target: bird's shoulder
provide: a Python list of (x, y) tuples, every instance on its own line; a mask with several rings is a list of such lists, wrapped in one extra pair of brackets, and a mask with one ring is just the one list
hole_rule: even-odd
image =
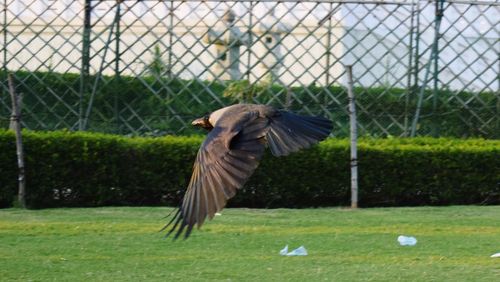
[(277, 111), (272, 107), (267, 105), (251, 104), (236, 104), (221, 109), (213, 113), (219, 116), (215, 125), (222, 126), (235, 125), (240, 122), (244, 122), (249, 119), (258, 118), (267, 118), (271, 117), (275, 115)]
[[(236, 104), (219, 110), (214, 112), (211, 116), (215, 119), (214, 123), (214, 127), (207, 136), (200, 149), (209, 154), (213, 154), (215, 151), (218, 156), (221, 156), (229, 151), (233, 142), (233, 138), (238, 135), (244, 135), (248, 137), (261, 137), (259, 132), (265, 132), (266, 120), (274, 115), (276, 111), (275, 109), (266, 105), (248, 104)], [(247, 136), (248, 135), (244, 129), (251, 126), (252, 132), (251, 136)], [(253, 132), (253, 131), (260, 130), (257, 132)]]

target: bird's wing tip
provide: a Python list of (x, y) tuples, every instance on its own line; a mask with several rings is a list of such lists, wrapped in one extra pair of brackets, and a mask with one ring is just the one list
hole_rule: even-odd
[[(182, 212), (182, 206), (180, 206), (176, 211), (175, 213), (168, 223), (159, 230), (159, 232), (162, 232), (169, 228), (170, 228), (166, 234), (165, 233), (164, 239), (170, 237), (174, 232), (175, 234), (172, 238), (174, 241), (180, 237), (187, 225), (186, 233), (185, 231), (184, 235), (184, 239), (188, 238), (190, 234), (192, 229), (192, 225), (186, 222)], [(170, 212), (170, 213), (167, 217), (171, 215), (174, 212)]]

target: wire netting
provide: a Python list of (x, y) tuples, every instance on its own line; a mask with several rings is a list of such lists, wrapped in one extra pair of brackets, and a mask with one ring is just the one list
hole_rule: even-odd
[(375, 136), (402, 136), (419, 135), (498, 138), (500, 130), (499, 28), (500, 1), (334, 1), (92, 1), (4, 0), (0, 18), (2, 25), (0, 59), (1, 65), (0, 126), (8, 127), (11, 107), (7, 84), (7, 72), (14, 72), (18, 93), (22, 93), (23, 127), (37, 130), (69, 129), (138, 135), (187, 134), (194, 132), (190, 125), (192, 119), (212, 110), (237, 102), (264, 103), (306, 114), (322, 115), (331, 118), (335, 125), (333, 136), (347, 136), (349, 131), (345, 66), (352, 64), (357, 105), (359, 134)]

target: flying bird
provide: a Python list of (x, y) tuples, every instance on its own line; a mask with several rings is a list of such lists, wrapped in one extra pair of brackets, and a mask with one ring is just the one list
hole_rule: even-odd
[(333, 126), (331, 121), (325, 118), (299, 115), (283, 110), (279, 110), (267, 105), (247, 104), (237, 104), (222, 108), (193, 121), (192, 125), (207, 129), (209, 133), (200, 148), (193, 166), (193, 171), (189, 184), (179, 208), (170, 221), (162, 230), (169, 228), (166, 237), (175, 232), (174, 239), (184, 233), (184, 239), (190, 235), (194, 227), (200, 228), (207, 218), (212, 219), (216, 213), (223, 209), (227, 201), (235, 195), (237, 190), (241, 188), (253, 173), (257, 167), (267, 146), (274, 156), (285, 156), (289, 154), (311, 146), (326, 138), (330, 133)]

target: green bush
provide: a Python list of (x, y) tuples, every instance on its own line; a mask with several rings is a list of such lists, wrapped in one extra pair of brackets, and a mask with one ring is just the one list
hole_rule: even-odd
[[(102, 76), (97, 84), (89, 120), (87, 126), (87, 130), (117, 134), (128, 134), (132, 132), (137, 135), (158, 134), (192, 134), (196, 132), (186, 122), (216, 109), (241, 101), (250, 101), (282, 108), (287, 104), (291, 110), (301, 113), (311, 113), (327, 116), (336, 123), (333, 134), (340, 137), (349, 136), (349, 121), (346, 109), (348, 102), (346, 89), (339, 86), (324, 87), (315, 85), (286, 87), (278, 84), (251, 84), (246, 81), (238, 81), (224, 84), (216, 81), (187, 80), (150, 75), (148, 76)], [(80, 102), (81, 78), (78, 74), (65, 73), (16, 71), (15, 74), (18, 93), (24, 93), (23, 104), (23, 122), (30, 130), (53, 130), (77, 127), (80, 106), (87, 109), (96, 78), (93, 74), (86, 79), (86, 89)], [(497, 92), (470, 92), (441, 89), (437, 93), (438, 100), (434, 108), (433, 91), (429, 90), (425, 92), (418, 126), (420, 134), (430, 134), (437, 136), (470, 137), (477, 136), (495, 139), (499, 137), (499, 121), (494, 118), (499, 108)], [(376, 87), (369, 88), (355, 87), (357, 104), (363, 109), (358, 109), (359, 131), (360, 135), (383, 136), (400, 136), (403, 131), (401, 125), (412, 120), (417, 104), (417, 90), (407, 93), (407, 89)], [(10, 105), (10, 99), (6, 87), (0, 95), (0, 120), (0, 127), (8, 127), (9, 108), (1, 105)], [(288, 102), (287, 97), (289, 92), (294, 93)], [(0, 77), (5, 77), (5, 73), (0, 70)], [(406, 101), (407, 94), (410, 99)]]
[[(200, 142), (200, 138), (192, 137), (138, 138), (131, 138), (109, 135), (78, 132), (74, 133), (65, 131), (49, 132), (33, 132), (25, 131), (24, 137), (27, 189), (27, 201), (30, 207), (35, 208), (66, 206), (136, 205), (157, 205), (171, 203), (180, 197), (176, 194), (186, 185), (196, 150)], [(11, 196), (16, 188), (15, 159), (14, 135), (3, 131), (0, 135), (2, 166), (0, 177), (3, 190), (10, 191), (1, 194)]]
[(0, 208), (4, 207), (8, 207), (12, 205), (13, 200), (17, 190), (17, 167), (16, 152), (15, 141), (13, 132), (9, 131), (4, 131), (0, 130)]
[[(134, 205), (177, 205), (188, 183), (197, 150), (203, 138), (199, 136), (185, 137), (170, 136), (153, 138), (131, 137), (69, 131), (43, 132), (24, 131), (24, 139), (28, 202), (30, 208), (73, 206)], [(449, 139), (416, 138), (412, 139), (362, 139), (359, 146), (360, 206), (442, 205), (449, 204), (500, 204), (500, 141), (494, 140), (471, 139), (467, 140)], [(312, 148), (281, 158), (276, 158), (267, 153), (255, 173), (244, 187), (230, 203), (231, 206), (259, 207), (302, 207), (348, 205), (350, 196), (349, 142), (345, 139), (329, 139)], [(17, 189), (16, 162), (14, 135), (8, 131), (0, 131), (0, 206), (5, 207), (10, 206)]]

